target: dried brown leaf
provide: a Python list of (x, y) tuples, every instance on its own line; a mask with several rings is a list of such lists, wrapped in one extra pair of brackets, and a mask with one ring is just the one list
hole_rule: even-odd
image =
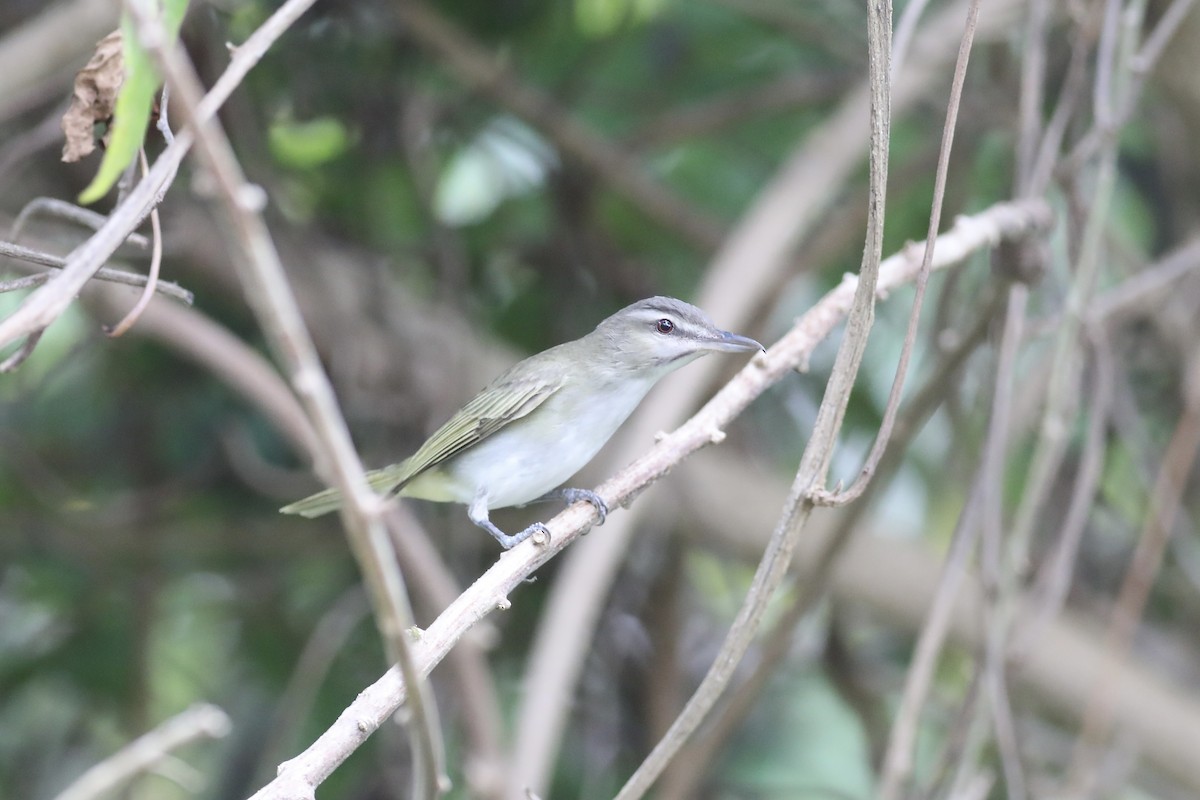
[(111, 121), (117, 96), (125, 77), (122, 38), (121, 31), (117, 30), (100, 40), (91, 59), (76, 75), (71, 104), (62, 119), (62, 128), (66, 139), (62, 158), (63, 162), (74, 162), (88, 155), (95, 149), (94, 128), (96, 123)]

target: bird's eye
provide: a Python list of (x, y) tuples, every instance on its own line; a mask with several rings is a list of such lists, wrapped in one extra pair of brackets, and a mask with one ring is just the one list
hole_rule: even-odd
[(662, 334), (669, 334), (673, 332), (675, 325), (670, 319), (662, 318), (656, 324), (656, 330)]

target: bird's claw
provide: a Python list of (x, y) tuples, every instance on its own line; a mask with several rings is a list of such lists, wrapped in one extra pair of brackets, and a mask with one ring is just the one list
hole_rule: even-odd
[(551, 540), (550, 530), (542, 523), (538, 522), (515, 534), (509, 535), (504, 533), (493, 525), (482, 526), (490, 533), (505, 550), (510, 550), (528, 539), (533, 538), (534, 544), (542, 546), (549, 544)]
[(568, 488), (563, 490), (563, 497), (569, 505), (579, 501), (585, 501), (589, 503), (596, 509), (599, 519), (597, 524), (602, 525), (605, 521), (609, 510), (604, 500), (596, 493), (590, 490), (582, 489)]

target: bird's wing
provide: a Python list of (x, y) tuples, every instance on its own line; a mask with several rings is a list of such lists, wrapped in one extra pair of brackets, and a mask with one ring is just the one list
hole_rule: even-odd
[(562, 381), (556, 377), (551, 379), (539, 378), (532, 379), (500, 380), (479, 394), (436, 431), (414, 455), (400, 465), (401, 475), (394, 472), (389, 476), (397, 480), (391, 490), (396, 491), (421, 473), (444, 462), (490, 436), (510, 423), (531, 413), (562, 387)]
[[(376, 491), (386, 493), (397, 492), (412, 479), (492, 435), (511, 422), (526, 416), (559, 390), (563, 384), (561, 378), (525, 378), (509, 379), (502, 376), (465, 406), (432, 435), (413, 456), (402, 462), (369, 472), (366, 476), (371, 487)], [(337, 509), (343, 503), (338, 489), (328, 489), (281, 508), (281, 512), (309, 517), (317, 517)]]

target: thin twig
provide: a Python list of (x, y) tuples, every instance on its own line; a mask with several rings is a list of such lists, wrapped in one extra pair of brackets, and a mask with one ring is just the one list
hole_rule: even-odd
[(1089, 16), (1077, 27), (1073, 38), (1070, 62), (1056, 101), (1053, 114), (1042, 130), (1041, 138), (1027, 175), (1022, 177), (1019, 183), (1020, 196), (1038, 196), (1044, 192), (1053, 175), (1068, 126), (1083, 98), (1086, 88), (1087, 70), (1093, 32), (1103, 11), (1103, 4), (1095, 3), (1090, 6)]
[(1102, 146), (1113, 137), (1132, 119), (1145, 88), (1146, 81), (1152, 73), (1167, 46), (1191, 11), (1197, 0), (1173, 0), (1141, 47), (1129, 63), (1130, 81), (1124, 97), (1119, 100), (1119, 107), (1102, 119), (1098, 116), (1095, 123), (1064, 159), (1060, 171), (1069, 174), (1095, 156)]
[(891, 82), (895, 83), (898, 73), (902, 70), (911, 43), (922, 15), (929, 4), (929, 0), (913, 0), (906, 4), (896, 25), (892, 47)]
[[(147, 307), (153, 297), (158, 281), (162, 257), (162, 231), (157, 206), (150, 211), (150, 218), (153, 244), (150, 265), (144, 290), (136, 303), (119, 323), (110, 329), (106, 329), (105, 333), (111, 338), (119, 337), (135, 324)], [(144, 148), (139, 153), (143, 177), (149, 170)]]
[(911, 772), (920, 717), (942, 646), (949, 628), (956, 597), (965, 577), (968, 560), (980, 529), (977, 519), (983, 477), (978, 474), (956, 525), (938, 585), (925, 624), (922, 629), (905, 681), (905, 686), (890, 736), (876, 795), (877, 800), (894, 800), (900, 796)]
[[(485, 800), (501, 797), (504, 784), (505, 752), (502, 746), (504, 725), (495, 677), (489, 667), (486, 643), (496, 637), (496, 631), (483, 624), (450, 651), (448, 659), (451, 676), (457, 685), (455, 691), (458, 716), (465, 731), (465, 748), (460, 761), (469, 797)], [(462, 588), (436, 548), (429, 534), (408, 506), (392, 503), (385, 511), (388, 532), (405, 575), (409, 575), (414, 597), (419, 608), (423, 605), (431, 618), (450, 606)]]
[(36, 287), (40, 285), (50, 278), (50, 273), (41, 273), (41, 274), (29, 276), (8, 281), (0, 281), (0, 293), (4, 293), (23, 290)]
[[(60, 270), (68, 264), (68, 259), (6, 242), (0, 242), (0, 255), (18, 259)], [(137, 287), (144, 287), (149, 282), (146, 275), (102, 267), (92, 276), (97, 280)], [(156, 292), (172, 297), (190, 305), (194, 304), (194, 295), (188, 290), (173, 282), (159, 281), (156, 286)], [(26, 288), (43, 284), (54, 277), (54, 273), (42, 273), (30, 277), (30, 283), (21, 285), (14, 288)]]
[[(1094, 294), (1103, 258), (1105, 237), (1109, 223), (1108, 214), (1115, 187), (1117, 150), (1115, 140), (1101, 155), (1094, 187), (1091, 192), (1092, 202), (1082, 236), (1075, 272), (1067, 295), (1063, 317), (1057, 333), (1041, 428), (1008, 539), (1006, 556), (1010, 567), (1019, 571), (1027, 561), (1035, 525), (1053, 486), (1065, 452), (1069, 422), (1078, 403), (1081, 341), (1079, 335), (1085, 314)], [(1114, 66), (1115, 80), (1122, 85), (1128, 68), (1129, 44), (1134, 35), (1127, 29), (1122, 50), (1113, 42), (1111, 59), (1121, 61)], [(1107, 91), (1120, 93), (1121, 86), (1110, 86)], [(1117, 16), (1120, 9), (1110, 8), (1109, 13)], [(1003, 625), (1011, 625), (1011, 616)]]
[(1018, 140), (1016, 150), (1016, 197), (1031, 196), (1029, 184), (1037, 152), (1038, 143), (1042, 129), (1042, 106), (1045, 92), (1046, 46), (1050, 0), (1030, 0), (1025, 32), (1025, 51), (1022, 61), (1018, 116)]
[[(811, 355), (812, 349), (842, 321), (853, 302), (858, 281), (850, 275), (800, 319), (787, 335), (748, 365), (689, 420), (595, 490), (611, 509), (621, 508), (693, 452), (712, 443), (724, 427), (766, 389), (788, 375)], [(413, 648), (419, 670), (426, 675), (470, 628), (496, 608), (508, 608), (508, 595), (523, 584), (527, 577), (575, 541), (595, 522), (595, 510), (577, 503), (547, 522), (552, 542), (543, 548), (527, 543), (511, 550), (469, 587), (425, 631)], [(365, 690), (305, 752), (281, 766), (277, 778), (254, 795), (254, 800), (302, 796), (324, 781), (405, 699), (404, 685), (394, 668)], [(953, 230), (941, 235), (935, 250), (934, 269), (943, 269), (961, 262), (980, 248), (1046, 231), (1054, 220), (1048, 205), (1039, 200), (999, 204), (974, 217), (959, 217)], [(915, 254), (905, 251), (886, 259), (881, 266), (877, 292), (882, 295), (914, 279), (920, 265)]]
[[(1010, 737), (1009, 710), (1005, 680), (1005, 650), (1008, 631), (996, 621), (1004, 618), (1010, 585), (1005, 583), (1002, 565), (1002, 540), (1003, 518), (1000, 493), (1003, 482), (1003, 467), (1007, 458), (1015, 383), (1015, 369), (1025, 320), (1029, 289), (1025, 283), (1015, 283), (1009, 290), (1006, 298), (1004, 324), (997, 350), (996, 376), (980, 470), (980, 526), (983, 538), (980, 559), (985, 602), (983, 656), (977, 671), (980, 689), (968, 698), (964, 711), (971, 720), (955, 776), (954, 787), (960, 786), (978, 771), (978, 762), (993, 722), (998, 744), (1006, 751), (1005, 771), (1015, 784), (1017, 794), (1023, 797), (1023, 781)], [(1019, 257), (1019, 247), (1011, 249), (1013, 257)]]
[(667, 110), (650, 119), (625, 138), (629, 145), (643, 151), (689, 139), (713, 135), (728, 126), (743, 124), (761, 115), (813, 106), (831, 99), (847, 88), (847, 78), (841, 74), (803, 72), (788, 74), (781, 78), (750, 89), (740, 87), (695, 103)]
[(1200, 269), (1200, 236), (1176, 248), (1140, 271), (1134, 276), (1098, 295), (1089, 308), (1087, 316), (1092, 322), (1110, 324), (1126, 316), (1138, 313), (1159, 302), (1172, 284), (1189, 273)]
[(845, 331), (816, 421), (785, 507), (734, 622), (708, 672), (671, 727), (617, 794), (617, 800), (634, 800), (643, 796), (717, 701), (756, 634), (768, 604), (787, 574), (798, 539), (813, 509), (812, 491), (821, 487), (826, 475), (874, 318), (874, 305), (881, 261), (891, 117), (890, 90), (890, 59), (892, 15), (891, 0), (869, 0), (867, 13), (871, 143), (870, 151), (869, 210), (863, 260)]
[[(849, 91), (824, 122), (801, 139), (749, 205), (719, 252), (713, 257), (696, 292), (696, 303), (736, 330), (750, 326), (774, 299), (773, 290), (796, 274), (795, 249), (825, 223), (849, 182), (857, 180), (868, 145), (869, 87), (865, 79)], [(539, 622), (524, 678), (529, 688), (522, 696), (513, 748), (511, 796), (527, 790), (545, 793), (576, 688), (602, 610), (647, 506), (639, 505), (629, 515), (610, 518), (603, 537), (590, 537), (571, 552), (551, 590)], [(921, 26), (906, 66), (892, 88), (893, 115), (899, 116), (927, 97), (930, 85), (943, 81), (953, 60), (968, 2), (957, 0), (936, 10)], [(714, 361), (700, 361), (673, 378), (672, 392), (652, 404), (643, 405), (628, 423), (608, 463), (619, 467), (638, 456), (644, 443), (661, 431), (675, 429), (718, 380), (720, 366)], [(1024, 10), (1024, 0), (992, 0), (976, 34), (979, 41), (1008, 37)]]
[(1117, 662), (1126, 658), (1155, 577), (1161, 568), (1164, 553), (1188, 477), (1194, 466), (1200, 444), (1200, 357), (1194, 354), (1185, 373), (1185, 406), (1167, 447), (1137, 544), (1124, 578), (1113, 612), (1107, 636), (1107, 655), (1092, 686), (1091, 697), (1084, 716), (1069, 775), (1068, 796), (1085, 796), (1099, 770), (1097, 762), (1113, 725)]
[[(15, 312), (0, 322), (0, 349), (34, 330), (47, 327), (65, 310), (102, 265), (157, 204), (173, 180), (179, 165), (192, 144), (191, 131), (184, 131), (160, 154), (149, 174), (111, 214), (99, 231), (71, 253), (63, 271), (27, 297)], [(272, 45), (316, 0), (288, 0), (237, 49), (227, 68), (197, 108), (199, 119), (210, 119)]]
[(127, 7), (137, 23), (141, 43), (155, 60), (176, 97), (193, 134), (199, 156), (212, 173), (217, 188), (245, 256), (242, 276), (250, 301), (276, 353), (288, 367), (294, 385), (319, 437), (321, 461), (317, 467), (330, 472), (346, 500), (341, 513), (351, 548), (364, 575), (378, 625), (390, 660), (399, 664), (409, 684), (418, 688), (410, 697), (411, 723), (407, 728), (414, 751), (414, 797), (435, 798), (448, 787), (435, 708), (427, 684), (418, 676), (407, 637), (413, 625), (411, 609), (380, 512), (382, 504), (369, 488), (332, 389), (324, 373), (269, 232), (260, 213), (266, 198), (261, 188), (248, 185), (222, 128), (201, 113), (202, 89), (190, 63), (177, 47), (169, 46), (158, 19), (141, 0), (128, 0)]
[(949, 553), (911, 664), (883, 763), (879, 799), (890, 800), (898, 796), (911, 771), (919, 720), (949, 621), (950, 605), (957, 594), (965, 564), (979, 530), (984, 527), (973, 516), (984, 516), (986, 525), (988, 487), (998, 463), (1002, 463), (1008, 435), (1008, 418), (1012, 399), (1014, 370), (1028, 289), (1022, 284), (1016, 284), (1009, 290), (1005, 311), (1005, 325), (997, 359), (996, 378), (982, 463), (973, 482), (969, 497), (959, 517)]
[(699, 766), (714, 763), (720, 744), (733, 733), (752, 708), (754, 700), (766, 685), (775, 665), (786, 653), (789, 629), (826, 593), (837, 560), (851, 540), (871, 495), (887, 482), (879, 480), (901, 464), (897, 454), (905, 452), (908, 446), (954, 385), (952, 378), (985, 339), (998, 305), (993, 300), (984, 312), (978, 315), (974, 326), (939, 363), (937, 368), (908, 402), (894, 429), (894, 444), (881, 464), (877, 479), (870, 484), (862, 501), (847, 508), (834, 532), (826, 539), (815, 557), (807, 559), (798, 585), (795, 606), (782, 616), (774, 632), (763, 637), (766, 645), (752, 674), (733, 691), (717, 717), (706, 725), (703, 733), (685, 747), (677, 762), (693, 765), (692, 770), (678, 769), (674, 780), (666, 781), (661, 791), (664, 798), (690, 798), (697, 795), (696, 787), (706, 772)]
[(1113, 356), (1102, 328), (1096, 326), (1090, 330), (1095, 375), (1091, 395), (1093, 399), (1085, 441), (1067, 513), (1053, 554), (1043, 565), (1037, 580), (1038, 596), (1030, 619), (1023, 626), (1012, 646), (1014, 659), (1021, 659), (1021, 653), (1037, 643), (1049, 620), (1057, 616), (1064, 606), (1084, 529), (1089, 518), (1105, 460), (1105, 445), (1114, 390), (1114, 373)]
[(296, 733), (308, 717), (320, 690), (337, 657), (343, 652), (347, 639), (358, 626), (369, 618), (370, 606), (361, 586), (354, 585), (342, 593), (322, 614), (297, 657), (286, 685), (274, 705), (274, 712), (265, 734), (261, 735), (256, 766), (252, 773), (257, 780), (271, 772), (287, 747), (291, 746)]
[(203, 704), (191, 707), (135, 740), (111, 757), (89, 769), (56, 797), (56, 800), (94, 800), (106, 795), (138, 774), (152, 768), (179, 747), (201, 738), (223, 738), (231, 730), (231, 721), (226, 713), (215, 705)]
[[(27, 203), (21, 210), (13, 221), (10, 231), (10, 237), (14, 243), (19, 241), (25, 225), (34, 215), (43, 214), (70, 221), (95, 231), (102, 227), (107, 219), (104, 215), (86, 208), (53, 197), (38, 197)], [(127, 235), (126, 242), (141, 248), (149, 247), (149, 240), (141, 234), (134, 232)]]
[(30, 332), (17, 350), (0, 363), (0, 374), (9, 373), (16, 369), (30, 357), (45, 332), (44, 328)]
[(897, 368), (878, 433), (865, 463), (858, 477), (848, 490), (831, 493), (819, 492), (813, 498), (819, 505), (843, 505), (859, 498), (870, 481), (888, 444), (902, 395), (909, 362), (916, 339), (936, 240), (939, 229), (950, 157), (961, 97), (982, 0), (972, 0), (968, 8), (966, 24), (960, 43), (944, 125), (935, 178), (933, 197), (921, 270), (917, 277), (916, 288)]

